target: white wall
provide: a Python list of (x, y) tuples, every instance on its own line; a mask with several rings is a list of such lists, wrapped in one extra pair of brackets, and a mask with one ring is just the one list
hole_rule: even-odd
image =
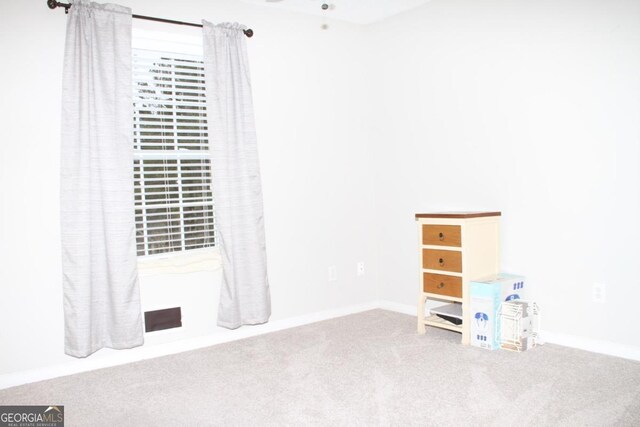
[[(634, 300), (640, 298), (639, 164), (640, 160), (640, 14), (638, 1), (593, 0), (434, 0), (421, 8), (366, 28), (331, 21), (329, 31), (320, 31), (321, 19), (234, 1), (170, 0), (118, 0), (138, 13), (186, 20), (241, 21), (257, 31), (249, 46), (264, 190), (268, 257), (274, 320), (376, 300), (415, 305), (418, 283), (414, 212), (456, 209), (502, 209), (504, 270), (526, 274), (543, 309), (545, 330), (639, 346), (640, 336), (632, 327)], [(0, 2), (0, 79), (2, 83), (0, 141), (0, 374), (77, 362), (63, 355), (63, 328), (58, 216), (60, 87), (65, 20), (63, 11), (49, 11), (42, 0)], [(146, 335), (148, 345), (196, 336), (223, 334), (215, 325), (219, 270), (141, 278), (144, 309), (182, 305), (185, 327)], [(608, 283), (607, 304), (591, 303), (591, 283)], [(354, 265), (361, 260), (367, 263), (367, 276), (357, 279)], [(327, 283), (328, 265), (338, 266), (338, 282)], [(184, 28), (149, 24), (153, 30), (192, 31)], [(96, 360), (114, 354), (105, 349), (90, 358)]]
[[(544, 329), (553, 332), (640, 346), (640, 335), (636, 327), (640, 280), (640, 2), (615, 0), (434, 0), (421, 8), (395, 17), (369, 28), (379, 84), (375, 87), (384, 103), (378, 111), (375, 170), (376, 207), (378, 228), (381, 298), (405, 304), (415, 304), (418, 281), (414, 213), (429, 210), (502, 210), (502, 263), (505, 270), (526, 275), (542, 308)], [(607, 283), (607, 301), (604, 305), (591, 302), (592, 283)]]
[[(198, 22), (202, 17), (215, 22), (236, 21), (248, 24), (257, 34), (248, 41), (263, 181), (269, 271), (274, 320), (376, 300), (375, 248), (369, 231), (374, 227), (373, 217), (362, 214), (373, 209), (372, 179), (367, 141), (358, 137), (363, 125), (358, 107), (366, 87), (359, 77), (363, 66), (355, 55), (364, 37), (360, 28), (333, 22), (330, 31), (320, 30), (321, 20), (230, 0), (222, 1), (189, 0), (179, 2), (164, 0), (118, 0), (136, 13)], [(50, 11), (43, 0), (0, 2), (0, 79), (3, 83), (0, 108), (0, 164), (0, 374), (79, 362), (63, 354), (63, 324), (59, 232), (59, 156), (61, 72), (66, 20), (63, 10)], [(146, 334), (147, 345), (202, 335), (226, 333), (215, 326), (220, 271), (205, 271), (196, 273), (141, 277), (143, 310), (182, 305), (184, 328)], [(149, 23), (144, 28), (182, 32), (199, 30)], [(328, 283), (327, 266), (337, 265), (338, 281)], [(365, 261), (368, 274), (356, 279), (356, 262)], [(104, 349), (90, 358), (110, 357), (114, 352)]]

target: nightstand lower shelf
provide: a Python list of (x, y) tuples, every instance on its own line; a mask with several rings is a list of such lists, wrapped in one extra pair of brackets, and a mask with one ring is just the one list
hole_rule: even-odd
[(425, 319), (424, 324), (428, 326), (432, 326), (449, 330), (456, 332), (462, 333), (462, 325), (456, 325), (441, 318), (436, 315), (431, 315)]

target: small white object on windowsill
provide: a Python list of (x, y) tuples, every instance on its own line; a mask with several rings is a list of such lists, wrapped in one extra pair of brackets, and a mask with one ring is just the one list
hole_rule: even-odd
[(166, 253), (156, 256), (138, 257), (138, 273), (140, 277), (164, 274), (175, 274), (196, 272), (203, 271), (213, 271), (221, 268), (221, 257), (218, 248), (206, 248), (206, 249)]

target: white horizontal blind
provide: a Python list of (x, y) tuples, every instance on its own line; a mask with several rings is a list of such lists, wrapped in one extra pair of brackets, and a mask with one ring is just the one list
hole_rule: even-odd
[(137, 255), (144, 256), (214, 246), (214, 211), (207, 132), (206, 104), (202, 58), (198, 56), (141, 49), (133, 49), (133, 60), (135, 220), (137, 237)]

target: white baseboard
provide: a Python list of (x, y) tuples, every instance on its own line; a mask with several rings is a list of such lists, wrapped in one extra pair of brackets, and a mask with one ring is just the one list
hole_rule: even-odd
[(633, 360), (640, 361), (640, 347), (616, 343), (603, 340), (599, 340), (577, 336), (547, 331), (540, 331), (540, 337), (542, 342), (554, 344), (588, 351)]
[[(640, 347), (622, 344), (572, 335), (568, 334), (564, 334), (541, 330), (540, 335), (542, 343), (549, 343), (582, 350), (633, 360), (640, 361)], [(402, 304), (386, 301), (380, 301), (379, 309), (380, 308), (405, 314), (416, 315), (417, 311), (417, 307), (412, 305)]]
[(415, 306), (388, 301), (378, 301), (378, 307), (385, 310), (392, 311), (404, 314), (415, 316), (417, 315), (417, 306)]
[[(154, 358), (188, 351), (268, 333), (379, 308), (404, 314), (415, 316), (417, 311), (416, 306), (388, 301), (372, 301), (372, 302), (323, 311), (285, 319), (276, 320), (263, 325), (246, 327), (231, 331), (225, 330), (212, 335), (127, 350), (113, 351), (100, 358), (75, 359), (66, 364), (0, 375), (0, 389), (7, 388), (30, 383), (74, 374)], [(640, 347), (633, 346), (545, 331), (541, 331), (540, 336), (545, 342), (628, 359), (640, 361)]]
[(368, 303), (355, 305), (272, 321), (265, 324), (245, 327), (234, 330), (228, 330), (220, 328), (220, 332), (216, 334), (161, 344), (140, 347), (128, 350), (100, 350), (105, 353), (100, 357), (89, 357), (85, 359), (73, 359), (67, 363), (48, 367), (0, 375), (0, 389), (7, 388), (30, 383), (134, 362), (188, 351), (268, 333), (273, 332), (374, 309), (379, 308), (380, 304), (376, 300)]

